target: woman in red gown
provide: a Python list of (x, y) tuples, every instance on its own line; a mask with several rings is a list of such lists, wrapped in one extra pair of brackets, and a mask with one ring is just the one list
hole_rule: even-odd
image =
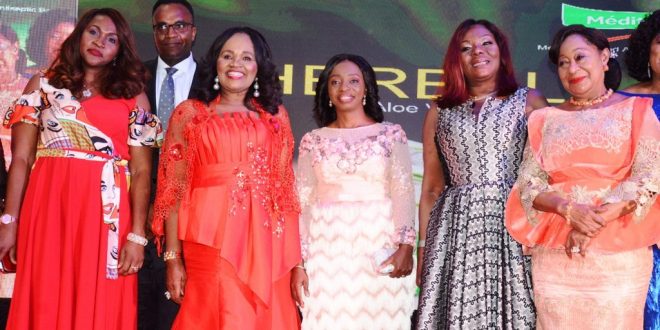
[(144, 92), (145, 70), (138, 58), (129, 26), (120, 13), (113, 9), (94, 9), (83, 15), (70, 37), (64, 42), (57, 60), (46, 72), (31, 78), (23, 94), (5, 116), (4, 125), (12, 127), (13, 160), (10, 169), (5, 214), (0, 217), (0, 257), (17, 246), (18, 269), (7, 329), (136, 329), (137, 297), (136, 274), (143, 261), (144, 228), (150, 185), (151, 147), (159, 142), (160, 122), (148, 112), (148, 102)]
[(165, 235), (167, 250), (164, 254), (167, 266), (167, 295), (182, 306), (173, 325), (174, 329), (299, 329), (299, 318), (289, 288), (291, 270), (301, 261), (298, 225), (299, 204), (295, 193), (292, 165), (293, 139), (286, 110), (281, 104), (281, 89), (269, 47), (261, 34), (250, 28), (232, 28), (222, 33), (214, 42), (200, 66), (203, 74), (197, 96), (180, 104), (171, 116), (159, 169), (153, 231), (157, 236)]

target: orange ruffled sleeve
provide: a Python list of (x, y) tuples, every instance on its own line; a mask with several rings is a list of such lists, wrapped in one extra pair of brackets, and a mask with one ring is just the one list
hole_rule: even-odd
[[(637, 98), (634, 102), (632, 113), (629, 145), (630, 153), (627, 157), (629, 162), (612, 174), (623, 173), (623, 179), (609, 188), (609, 192), (602, 198), (601, 203), (613, 203), (625, 200), (634, 200), (637, 204), (636, 211), (611, 222), (590, 242), (589, 249), (607, 252), (617, 252), (630, 250), (652, 245), (660, 241), (660, 202), (656, 199), (660, 188), (660, 125), (652, 110), (650, 99)], [(525, 246), (533, 247), (539, 245), (551, 248), (563, 248), (571, 228), (562, 216), (553, 213), (539, 211), (533, 208), (532, 204), (538, 193), (556, 191), (561, 194), (566, 193), (559, 189), (555, 189), (552, 178), (545, 169), (541, 155), (543, 131), (548, 109), (533, 112), (528, 123), (529, 136), (518, 179), (511, 192), (506, 207), (505, 220), (507, 228), (512, 237)]]

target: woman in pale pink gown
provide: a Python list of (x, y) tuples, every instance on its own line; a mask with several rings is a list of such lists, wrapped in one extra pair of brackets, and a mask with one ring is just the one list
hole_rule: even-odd
[(558, 67), (558, 74), (563, 86), (572, 95), (566, 103), (534, 111), (528, 121), (529, 138), (520, 175), (507, 203), (506, 224), (511, 236), (531, 250), (533, 279), (538, 329), (641, 329), (646, 295), (653, 262), (650, 246), (660, 240), (660, 206), (656, 199), (660, 184), (660, 126), (653, 112), (651, 99), (623, 96), (612, 92), (618, 87), (620, 72), (614, 60), (610, 58), (609, 44), (602, 33), (580, 26), (568, 26), (558, 32), (552, 44), (549, 57)]
[(405, 134), (400, 126), (383, 121), (383, 113), (378, 104), (378, 93), (374, 71), (366, 61), (357, 55), (339, 54), (329, 60), (317, 86), (314, 113), (320, 128), (307, 133), (301, 140), (297, 176), (302, 212), (300, 224), (304, 264), (299, 264), (294, 270), (292, 277), (292, 294), (302, 309), (303, 318), (302, 329), (409, 329), (414, 297), (414, 277), (410, 276), (413, 265), (412, 253), (416, 235), (414, 224), (414, 200), (410, 158)]

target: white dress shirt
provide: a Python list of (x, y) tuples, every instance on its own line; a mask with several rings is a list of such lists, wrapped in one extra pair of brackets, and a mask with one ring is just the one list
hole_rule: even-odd
[[(191, 51), (190, 56), (173, 66), (177, 71), (172, 76), (174, 83), (174, 98), (175, 106), (188, 98), (194, 75), (196, 69), (196, 65)], [(160, 92), (163, 81), (167, 75), (167, 73), (165, 69), (169, 67), (159, 56), (157, 63), (155, 82), (155, 97), (156, 107), (158, 110), (159, 104)], [(156, 111), (161, 121), (169, 121), (169, 118), (162, 118), (160, 112), (161, 111)]]

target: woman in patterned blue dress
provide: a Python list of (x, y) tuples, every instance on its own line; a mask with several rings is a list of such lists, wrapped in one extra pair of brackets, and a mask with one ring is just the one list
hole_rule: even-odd
[(514, 77), (511, 58), (506, 38), (498, 28), (488, 21), (468, 19), (459, 25), (452, 37), (445, 58), (445, 87), (436, 105), (426, 115), (423, 134), (424, 154), (424, 174), (420, 204), (420, 248), (418, 252), (419, 261), (417, 279), (421, 286), (417, 329), (534, 329), (535, 317), (530, 276), (530, 261), (523, 254), (521, 246), (510, 237), (504, 226), (504, 206), (511, 187), (515, 181), (526, 138), (526, 115), (533, 110), (547, 105), (545, 98), (533, 90), (519, 87)]
[[(660, 118), (660, 10), (656, 10), (642, 21), (631, 35), (629, 42), (629, 48), (625, 58), (629, 75), (640, 82), (618, 93), (628, 96), (640, 96), (653, 98), (653, 109), (657, 117)], [(660, 329), (660, 250), (657, 245), (653, 245), (654, 265), (644, 314), (644, 329)]]

